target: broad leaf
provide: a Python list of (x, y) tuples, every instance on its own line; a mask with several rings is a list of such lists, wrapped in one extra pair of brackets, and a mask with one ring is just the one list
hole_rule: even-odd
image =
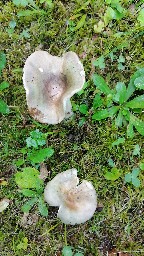
[(107, 95), (112, 94), (112, 92), (108, 86), (103, 78), (104, 77), (99, 76), (101, 75), (95, 74), (93, 76), (93, 81), (97, 88), (101, 90), (101, 92)]
[(78, 30), (79, 29), (84, 25), (87, 15), (85, 14), (84, 14), (79, 21), (74, 29), (74, 31)]
[(144, 26), (144, 8), (142, 9), (141, 9), (138, 15), (137, 19), (140, 23), (141, 26)]
[(130, 122), (127, 127), (127, 137), (131, 138), (135, 137), (134, 136), (133, 124)]
[(79, 107), (79, 109), (80, 113), (85, 114), (87, 114), (88, 110), (88, 106), (85, 104), (81, 104)]
[(141, 162), (139, 166), (141, 170), (144, 170), (144, 162)]
[(92, 114), (92, 119), (95, 120), (101, 120), (106, 118), (109, 117), (109, 111), (106, 109), (102, 109), (104, 110), (97, 111), (93, 116)]
[(144, 94), (142, 95), (137, 97), (130, 101), (125, 104), (125, 107), (134, 108), (144, 108)]
[(0, 74), (1, 72), (4, 68), (6, 64), (6, 57), (5, 53), (0, 51)]
[(22, 209), (23, 212), (28, 213), (33, 206), (37, 201), (39, 199), (35, 198), (33, 198), (31, 199), (24, 204), (21, 209)]
[(116, 180), (120, 177), (121, 173), (120, 175), (120, 170), (116, 169), (118, 168), (113, 167), (110, 173), (109, 171), (107, 172), (106, 173), (104, 176), (107, 180), (111, 180), (114, 181)]
[(96, 94), (96, 95), (93, 101), (93, 108), (95, 109), (101, 106), (102, 104), (102, 100), (99, 94)]
[(9, 83), (5, 81), (3, 81), (0, 85), (0, 91), (1, 91), (9, 87)]
[(36, 191), (33, 191), (29, 189), (23, 189), (20, 191), (24, 196), (31, 197), (37, 197), (38, 195)]
[(144, 75), (142, 76), (141, 76), (135, 79), (134, 84), (138, 89), (144, 89)]
[(114, 100), (120, 103), (121, 104), (123, 104), (125, 102), (126, 98), (126, 87), (124, 83), (120, 82), (118, 82), (116, 86), (116, 90), (117, 92), (115, 96), (114, 95)]
[(132, 176), (130, 172), (126, 174), (124, 180), (125, 178), (125, 182), (131, 182), (132, 178)]
[(72, 251), (71, 246), (64, 246), (64, 248), (62, 250), (62, 256), (73, 256), (73, 252)]
[(4, 114), (8, 114), (9, 112), (9, 108), (7, 104), (2, 100), (0, 98), (0, 113)]
[(135, 90), (136, 88), (134, 83), (135, 79), (143, 75), (144, 75), (144, 68), (142, 68), (138, 70), (131, 76), (130, 81), (128, 85), (126, 99), (127, 101), (129, 99)]
[(134, 178), (138, 176), (140, 172), (140, 169), (138, 168), (134, 168), (132, 171), (132, 178)]
[(140, 157), (140, 148), (139, 144), (136, 144), (133, 151), (133, 155), (139, 155)]
[(13, 3), (18, 6), (20, 5), (24, 7), (27, 6), (29, 1), (27, 0), (13, 0)]
[(120, 144), (123, 144), (125, 142), (125, 138), (120, 138), (116, 140), (112, 143), (112, 146), (116, 146)]
[(51, 148), (46, 148), (42, 149), (34, 151), (28, 155), (28, 159), (32, 161), (34, 163), (39, 163), (43, 162), (46, 158), (50, 158), (54, 153), (54, 150)]
[(140, 180), (137, 178), (133, 178), (132, 176), (132, 184), (136, 187), (140, 187)]
[(116, 114), (119, 109), (119, 106), (112, 106), (112, 107), (108, 109), (109, 117), (111, 117)]
[(117, 127), (121, 127), (122, 126), (123, 116), (122, 111), (120, 110), (116, 119), (115, 120), (115, 124)]
[(42, 197), (40, 197), (38, 201), (38, 208), (41, 215), (47, 217), (48, 215), (48, 208), (44, 201)]
[(130, 118), (131, 125), (132, 123), (133, 125), (140, 134), (144, 136), (144, 121), (143, 121), (139, 119), (133, 115), (131, 113)]
[(103, 54), (102, 56), (97, 59), (93, 61), (93, 65), (100, 68), (100, 69), (104, 69), (105, 67), (105, 62)]
[(15, 180), (18, 186), (23, 189), (26, 188), (34, 188), (39, 189), (43, 184), (43, 182), (39, 177), (40, 174), (39, 171), (34, 168), (28, 167), (21, 169), (24, 171), (20, 172), (17, 172), (15, 175)]

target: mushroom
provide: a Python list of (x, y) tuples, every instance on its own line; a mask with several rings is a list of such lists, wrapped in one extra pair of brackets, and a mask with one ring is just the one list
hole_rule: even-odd
[(51, 206), (59, 206), (59, 208), (57, 216), (60, 218), (63, 223), (73, 225), (83, 223), (90, 219), (93, 215), (96, 209), (97, 205), (97, 199), (96, 192), (93, 186), (89, 181), (83, 180), (81, 184), (79, 186), (79, 180), (77, 176), (77, 170), (73, 168), (58, 174), (49, 182), (45, 188), (44, 193), (44, 197), (46, 202)]
[(65, 53), (62, 57), (53, 56), (45, 51), (36, 51), (27, 58), (24, 67), (23, 72), (23, 81), (24, 87), (26, 91), (26, 95), (28, 108), (31, 115), (36, 120), (42, 123), (55, 124), (60, 123), (65, 117), (67, 118), (71, 116), (72, 114), (70, 98), (77, 92), (81, 90), (84, 84), (85, 80), (85, 74), (83, 66), (80, 61), (77, 55), (73, 52), (69, 52)]

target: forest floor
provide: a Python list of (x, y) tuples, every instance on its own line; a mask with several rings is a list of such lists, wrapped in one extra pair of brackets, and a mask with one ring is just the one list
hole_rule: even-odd
[[(143, 188), (144, 180), (143, 165), (144, 159), (144, 143), (143, 130), (133, 126), (135, 133), (129, 134), (128, 119), (123, 119), (120, 126), (116, 122), (117, 114), (97, 121), (92, 116), (99, 110), (109, 108), (106, 103), (108, 99), (93, 82), (93, 75), (97, 74), (104, 78), (110, 89), (114, 89), (117, 83), (121, 82), (128, 86), (131, 77), (137, 70), (144, 67), (144, 50), (143, 46), (144, 12), (143, 1), (119, 0), (58, 1), (32, 1), (24, 0), (4, 1), (0, 0), (0, 20), (1, 24), (0, 51), (6, 55), (6, 63), (1, 73), (1, 82), (7, 81), (9, 86), (0, 92), (1, 96), (8, 106), (8, 111), (0, 116), (0, 157), (1, 199), (7, 198), (9, 204), (6, 209), (1, 212), (1, 228), (0, 233), (1, 249), (1, 256), (19, 255), (23, 256), (68, 255), (61, 251), (69, 245), (75, 255), (98, 256), (111, 255), (144, 256), (143, 242), (144, 238), (143, 206), (144, 192)], [(32, 137), (32, 131), (41, 132), (46, 139), (46, 145), (38, 148), (50, 147), (54, 148), (54, 154), (50, 157), (43, 160), (48, 171), (48, 176), (44, 183), (44, 187), (57, 173), (73, 168), (77, 168), (80, 181), (84, 179), (92, 182), (98, 196), (98, 207), (92, 218), (84, 224), (76, 225), (64, 225), (57, 217), (57, 207), (49, 207), (47, 217), (40, 215), (36, 204), (28, 213), (24, 213), (21, 208), (28, 198), (21, 194), (15, 179), (15, 174), (26, 167), (34, 167), (40, 171), (40, 163), (34, 163), (27, 158), (31, 149), (26, 142), (27, 138)], [(86, 77), (85, 89), (71, 98), (74, 113), (71, 118), (67, 119), (56, 125), (41, 124), (33, 119), (28, 112), (25, 90), (22, 82), (23, 68), (26, 60), (34, 51), (40, 49), (46, 51), (53, 55), (62, 56), (65, 52), (72, 51), (76, 52), (84, 66)], [(144, 124), (144, 117), (142, 107), (129, 110)], [(125, 177), (127, 173), (132, 174), (132, 169), (138, 169), (139, 175), (128, 182)], [(95, 108), (97, 93), (101, 96), (103, 106)], [(142, 90), (137, 90), (131, 98), (142, 95)]]

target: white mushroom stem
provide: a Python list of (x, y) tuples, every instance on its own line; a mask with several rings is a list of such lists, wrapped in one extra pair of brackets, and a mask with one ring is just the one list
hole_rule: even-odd
[(52, 206), (59, 206), (58, 215), (62, 222), (66, 224), (71, 224), (71, 225), (83, 223), (88, 220), (92, 217), (96, 209), (97, 205), (97, 198), (95, 190), (93, 186), (90, 182), (84, 180), (80, 185), (78, 185), (79, 181), (77, 177), (77, 170), (75, 169), (71, 169), (57, 175), (54, 179), (49, 182), (48, 183), (45, 189), (44, 194), (45, 199), (48, 204)]

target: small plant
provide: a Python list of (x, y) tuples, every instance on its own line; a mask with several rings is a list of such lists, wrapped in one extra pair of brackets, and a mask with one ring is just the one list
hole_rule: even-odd
[(83, 256), (83, 253), (79, 252), (73, 253), (72, 248), (71, 246), (64, 246), (62, 252), (62, 256)]
[[(96, 74), (93, 75), (93, 81), (99, 91), (95, 97), (93, 101), (93, 109), (94, 113), (91, 118), (95, 121), (97, 121), (108, 118), (108, 117), (115, 118), (115, 126), (120, 127), (123, 125), (127, 125), (127, 137), (134, 138), (134, 132), (133, 127), (142, 135), (144, 136), (144, 121), (143, 121), (135, 116), (134, 113), (140, 113), (144, 107), (144, 94), (141, 95), (129, 100), (134, 92), (139, 89), (144, 89), (144, 68), (140, 68), (142, 69), (137, 70), (131, 78), (127, 88), (124, 83), (120, 82), (116, 83), (116, 88), (111, 90), (105, 81), (100, 75)], [(106, 108), (101, 108), (103, 104)], [(106, 95), (106, 98), (103, 97), (103, 94)]]
[[(0, 77), (1, 75), (2, 70), (5, 68), (6, 62), (6, 56), (4, 52), (0, 52)], [(4, 114), (8, 114), (9, 112), (9, 108), (7, 104), (1, 99), (0, 100), (0, 113)], [(9, 83), (6, 81), (4, 81), (0, 83), (0, 95), (3, 91), (3, 90), (9, 87)]]
[(39, 212), (42, 216), (47, 216), (48, 214), (48, 210), (46, 205), (44, 201), (43, 192), (44, 188), (44, 184), (43, 180), (39, 178), (40, 173), (39, 172), (39, 171), (34, 168), (28, 167), (21, 169), (24, 171), (20, 172), (17, 172), (15, 175), (15, 181), (21, 190), (20, 191), (23, 195), (24, 196), (30, 198), (22, 207), (22, 211), (26, 213), (30, 211), (32, 207), (36, 204), (38, 204), (38, 208)]
[(119, 20), (124, 17), (125, 13), (125, 9), (121, 6), (121, 1), (117, 0), (113, 1), (114, 0), (105, 0), (106, 4), (108, 4), (109, 5), (106, 10), (102, 18), (99, 22), (97, 22), (99, 23), (94, 25), (94, 31), (97, 33), (101, 33), (108, 24), (113, 20)]
[(139, 173), (140, 173), (140, 169), (139, 168), (135, 168), (132, 170), (133, 171), (126, 174), (124, 179), (126, 183), (130, 183), (134, 185), (135, 187), (139, 187), (140, 185), (140, 181), (138, 177)]
[[(15, 163), (17, 166), (21, 166), (25, 161), (30, 161), (32, 165), (38, 164), (42, 162), (47, 158), (50, 158), (54, 153), (54, 149), (50, 147), (44, 148), (39, 148), (42, 146), (46, 145), (46, 141), (47, 135), (52, 133), (54, 132), (49, 132), (44, 134), (37, 129), (34, 131), (30, 132), (30, 136), (26, 139), (26, 147), (21, 149), (21, 153), (23, 154), (23, 158), (16, 161)], [(26, 159), (25, 157), (26, 155)]]

